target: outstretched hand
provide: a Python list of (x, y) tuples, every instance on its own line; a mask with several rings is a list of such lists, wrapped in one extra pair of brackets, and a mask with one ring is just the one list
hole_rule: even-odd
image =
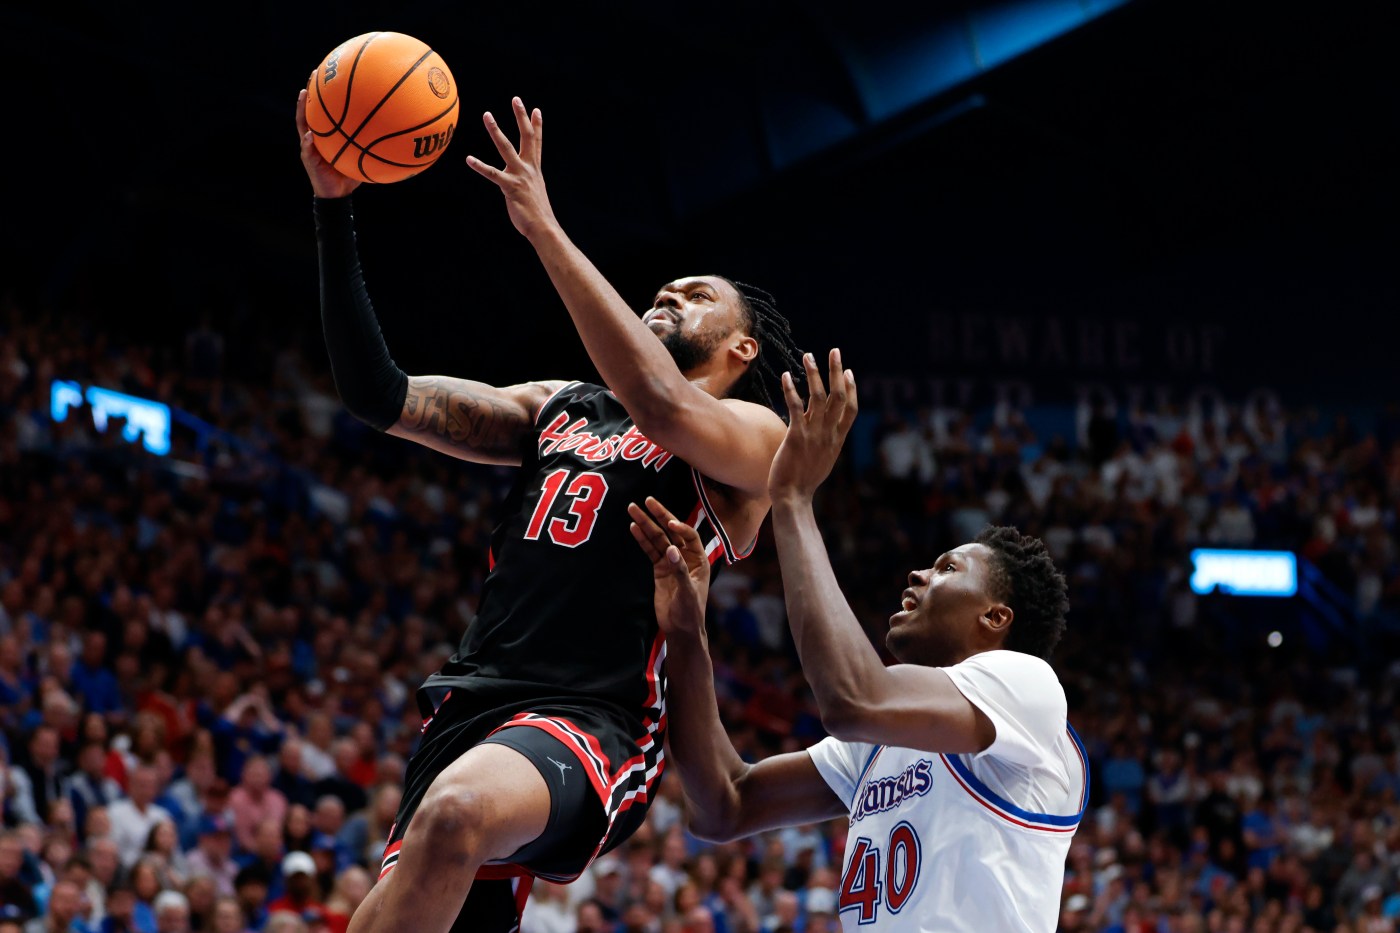
[(655, 612), (659, 624), (665, 635), (696, 634), (702, 630), (710, 576), (709, 558), (695, 528), (679, 520), (653, 497), (647, 497), (645, 510), (633, 502), (628, 505), (628, 512), (632, 519), (631, 532), (653, 563)]
[(483, 114), (483, 123), (498, 152), (504, 161), (504, 168), (491, 167), (474, 156), (467, 156), (467, 163), (471, 168), (497, 185), (505, 197), (509, 215), (516, 229), (528, 239), (536, 233), (557, 223), (550, 206), (541, 170), (542, 144), (542, 113), (538, 108), (529, 113), (519, 96), (511, 100), (520, 139), (519, 150), (511, 143), (490, 112)]
[(828, 392), (812, 354), (805, 354), (803, 359), (810, 396), (805, 408), (790, 373), (783, 373), (782, 386), (790, 417), (788, 430), (774, 458), (769, 474), (769, 493), (773, 501), (792, 497), (810, 498), (831, 472), (858, 410), (856, 387), (852, 371), (842, 369), (839, 349), (831, 349), (829, 356)]
[[(362, 183), (339, 172), (317, 151), (306, 117), (306, 110), (309, 91), (304, 87), (299, 93), (296, 108), (296, 123), (299, 135), (301, 160), (311, 182), (315, 196), (323, 198), (339, 198), (347, 196)], [(313, 82), (315, 75), (313, 71), (312, 76)]]

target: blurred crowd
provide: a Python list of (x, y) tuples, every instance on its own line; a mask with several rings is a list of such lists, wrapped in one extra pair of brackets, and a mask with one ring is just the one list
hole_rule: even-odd
[[(489, 536), (512, 471), (462, 463), (368, 431), (341, 409), (320, 356), (198, 323), (177, 346), (121, 344), (88, 320), (25, 316), (6, 307), (0, 322), (0, 932), (341, 931), (373, 883), (420, 724), (412, 692), (448, 656), (472, 619), (486, 568)], [(1067, 864), (1061, 929), (1121, 933), (1394, 933), (1400, 911), (1400, 667), (1393, 662), (1400, 589), (1395, 507), (1400, 498), (1400, 409), (1388, 408), (1372, 425), (1259, 403), (1240, 409), (1081, 410), (1066, 437), (1037, 429), (1034, 413), (930, 411), (875, 414), (864, 457), (848, 457), (821, 493), (820, 510), (842, 583), (877, 647), (910, 571), (993, 521), (1042, 536), (1071, 582), (1070, 632), (1056, 658), (1075, 726), (1091, 752), (1091, 803)], [(642, 831), (568, 887), (537, 883), (524, 917), (523, 933), (818, 933), (838, 929), (845, 820), (714, 846), (689, 836), (675, 776), (665, 782)], [(748, 760), (805, 747), (823, 736), (787, 630), (772, 541), (762, 539), (754, 557), (719, 574), (711, 592), (710, 621), (721, 709), (736, 746)], [(1294, 549), (1336, 598), (1330, 627), (1300, 621), (1270, 646), (1228, 599), (1190, 590), (1188, 551), (1197, 545)], [(55, 423), (48, 390), (56, 377), (163, 401), (180, 412), (169, 457), (123, 440), (118, 418), (99, 431), (81, 408)]]

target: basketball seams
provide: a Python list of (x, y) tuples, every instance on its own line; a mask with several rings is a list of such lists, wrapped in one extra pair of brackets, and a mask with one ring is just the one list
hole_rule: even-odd
[[(367, 48), (381, 33), (375, 32), (370, 35), (357, 51), (348, 73), (345, 89), (345, 100), (341, 120), (337, 122), (337, 128), (346, 137), (346, 141), (330, 161), (333, 166), (350, 146), (358, 129), (351, 133), (346, 133), (343, 124), (348, 116), (353, 94), (355, 76)], [(360, 127), (363, 127), (365, 121), (361, 121)], [(375, 109), (383, 103), (382, 99)], [(365, 120), (369, 119), (368, 115)]]
[(353, 82), (354, 71), (368, 46), (382, 34), (378, 32), (373, 32), (365, 35), (364, 40), (356, 51), (347, 73), (346, 88), (342, 104), (342, 113), (339, 118), (333, 115), (323, 93), (325, 85), (325, 62), (318, 68), (313, 86), (322, 111), (330, 125), (329, 129), (323, 132), (311, 128), (315, 135), (322, 138), (331, 136), (338, 132), (344, 133), (342, 128), (351, 100), (351, 86)]
[(454, 112), (457, 108), (458, 103), (456, 99), (444, 110), (423, 122), (413, 126), (405, 127), (392, 133), (381, 136), (366, 144), (356, 143), (357, 148), (364, 152), (368, 153), (377, 145), (387, 140), (420, 130), (436, 123)]
[[(431, 46), (412, 36), (399, 33), (374, 32), (342, 44), (343, 53), (328, 55), (312, 78), (311, 88), (316, 94), (316, 106), (309, 114), (313, 137), (326, 160), (350, 177), (376, 183), (365, 168), (387, 176), (381, 183), (412, 177), (434, 163), (441, 155), (460, 110), (460, 96), (446, 64)], [(452, 101), (433, 101), (413, 80), (421, 74), (429, 81), (440, 69), (452, 92)], [(333, 55), (344, 80), (333, 87), (325, 79)], [(386, 81), (392, 82), (372, 106), (367, 106), (369, 95), (386, 86)], [(366, 143), (357, 139), (360, 133), (376, 136)], [(435, 102), (440, 108), (429, 117), (424, 114)], [(324, 121), (328, 128), (321, 130), (313, 124)], [(411, 119), (414, 124), (405, 127), (403, 117)]]
[(395, 161), (373, 151), (374, 146), (434, 124), (456, 111), (458, 102), (454, 100), (451, 106), (428, 121), (416, 126), (383, 136), (364, 146), (356, 143), (356, 147), (361, 152), (356, 167), (367, 180), (369, 176), (365, 168), (366, 159), (371, 159), (384, 166), (399, 168), (417, 168), (421, 171), (435, 162), (438, 156), (426, 164)]
[[(331, 160), (332, 165), (341, 156), (354, 140), (359, 131), (365, 127), (374, 116), (383, 106), (427, 59), (433, 54), (433, 50), (429, 47), (394, 84), (366, 115), (357, 127), (353, 133), (348, 134), (347, 142), (336, 155), (336, 159)], [(350, 93), (347, 88), (347, 102)]]

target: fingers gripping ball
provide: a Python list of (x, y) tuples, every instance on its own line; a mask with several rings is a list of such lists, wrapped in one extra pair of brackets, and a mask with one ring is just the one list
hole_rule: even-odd
[(391, 32), (371, 32), (351, 39), (334, 49), (315, 71), (308, 86), (307, 119), (317, 151), (336, 169), (351, 178), (372, 183), (388, 183), (410, 178), (436, 162), (451, 140), (459, 109), (457, 86), (444, 60), (426, 44), (412, 36)]

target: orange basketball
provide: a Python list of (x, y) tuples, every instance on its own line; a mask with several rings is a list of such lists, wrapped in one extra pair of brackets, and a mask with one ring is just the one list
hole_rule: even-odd
[(318, 67), (308, 86), (307, 121), (319, 153), (338, 170), (351, 178), (372, 183), (388, 183), (410, 178), (436, 162), (451, 140), (459, 108), (457, 88), (445, 61), (425, 43), (411, 36), (392, 32), (371, 32), (351, 39), (335, 48)]

